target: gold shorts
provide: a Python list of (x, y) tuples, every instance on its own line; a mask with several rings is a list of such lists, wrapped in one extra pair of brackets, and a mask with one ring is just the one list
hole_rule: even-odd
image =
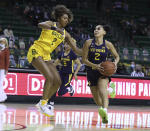
[(36, 58), (40, 56), (42, 57), (44, 61), (48, 61), (51, 60), (51, 57), (49, 52), (45, 52), (45, 50), (41, 47), (35, 44), (33, 44), (29, 49), (27, 54), (27, 58), (30, 64), (32, 62), (33, 58)]

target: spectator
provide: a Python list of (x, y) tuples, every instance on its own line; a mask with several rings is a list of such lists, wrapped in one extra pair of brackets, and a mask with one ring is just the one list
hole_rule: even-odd
[(32, 3), (28, 3), (30, 4), (27, 4), (24, 10), (24, 15), (28, 16), (29, 13), (32, 6)]
[(20, 40), (19, 38), (19, 45), (20, 49), (25, 49), (25, 44), (23, 36)]
[(6, 38), (1, 38), (0, 41), (0, 102), (4, 102), (7, 98), (7, 96), (5, 92), (4, 93), (3, 84), (4, 79), (8, 72), (9, 62), (9, 53), (8, 42)]
[(10, 67), (17, 67), (18, 66), (17, 63), (19, 54), (19, 50), (18, 50), (17, 46), (13, 45), (15, 46), (12, 45), (9, 45), (10, 55)]
[(127, 12), (128, 10), (128, 4), (125, 2), (123, 2), (123, 10)]
[(129, 60), (129, 53), (128, 48), (124, 47), (126, 48), (123, 48), (123, 59), (127, 60), (128, 58)]
[(28, 68), (28, 63), (26, 55), (27, 55), (27, 51), (25, 49), (25, 43), (23, 38), (22, 37), (19, 41), (20, 50), (19, 51), (19, 57), (18, 62), (19, 68)]
[(12, 30), (10, 25), (8, 25), (8, 27), (4, 29), (3, 34), (4, 32), (4, 38), (5, 36), (8, 40), (8, 44), (13, 44), (14, 46), (15, 40), (15, 36), (14, 38), (13, 30)]
[(139, 56), (140, 58), (139, 54), (139, 50), (136, 48), (134, 48), (133, 51), (133, 59), (135, 60), (140, 59)]
[(44, 19), (45, 21), (49, 20), (49, 16), (48, 11), (44, 10)]
[(12, 30), (10, 25), (8, 25), (7, 28), (5, 28), (3, 32), (5, 37), (9, 39), (10, 37), (14, 37), (13, 30)]
[(142, 57), (144, 61), (147, 61), (149, 58), (149, 52), (145, 49), (143, 49), (142, 56), (144, 57)]
[(34, 42), (34, 38), (32, 37), (30, 37), (28, 43), (29, 44), (26, 44), (25, 48), (26, 46), (26, 49), (27, 51)]
[(114, 4), (113, 8), (116, 10), (121, 10), (122, 8), (122, 2), (118, 0), (114, 2)]
[(141, 65), (137, 64), (136, 63), (135, 72), (134, 70), (131, 74), (131, 76), (138, 77), (144, 77), (144, 72), (143, 74)]
[(128, 75), (128, 73), (126, 67), (123, 63), (119, 63), (118, 66), (116, 73), (117, 74), (124, 75)]
[(8, 66), (13, 67), (17, 67), (17, 66), (14, 55), (10, 55), (9, 60), (10, 58), (10, 65)]
[(130, 72), (136, 71), (135, 70), (135, 63), (136, 62), (132, 61), (130, 67)]

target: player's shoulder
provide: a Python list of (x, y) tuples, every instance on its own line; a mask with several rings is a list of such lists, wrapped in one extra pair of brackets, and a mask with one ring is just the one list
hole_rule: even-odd
[(105, 43), (107, 47), (109, 47), (113, 45), (110, 41), (106, 40), (105, 39)]
[(112, 44), (110, 41), (106, 40), (105, 39), (105, 43), (108, 44)]

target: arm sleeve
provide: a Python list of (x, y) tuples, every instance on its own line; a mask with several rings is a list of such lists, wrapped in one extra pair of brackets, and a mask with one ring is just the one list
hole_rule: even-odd
[(9, 57), (10, 53), (8, 47), (5, 52), (5, 70), (8, 71), (9, 63)]

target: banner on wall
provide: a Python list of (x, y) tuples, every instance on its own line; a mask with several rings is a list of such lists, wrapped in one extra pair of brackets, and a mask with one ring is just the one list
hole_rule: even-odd
[[(43, 91), (43, 87), (45, 80), (43, 76), (39, 74), (23, 73), (8, 73), (8, 74), (3, 83), (5, 92), (9, 95), (24, 95), (37, 96), (41, 96)], [(116, 99), (150, 99), (150, 80), (131, 79), (119, 78), (112, 78), (111, 84), (112, 83), (114, 83), (116, 91)], [(71, 85), (72, 85), (75, 91), (75, 93), (73, 97), (87, 97), (91, 98), (92, 96), (90, 89), (90, 88), (87, 81), (86, 76), (78, 76), (78, 81), (77, 81), (73, 78), (72, 82), (71, 80)], [(66, 93), (65, 97), (69, 97), (71, 95), (67, 94)]]

